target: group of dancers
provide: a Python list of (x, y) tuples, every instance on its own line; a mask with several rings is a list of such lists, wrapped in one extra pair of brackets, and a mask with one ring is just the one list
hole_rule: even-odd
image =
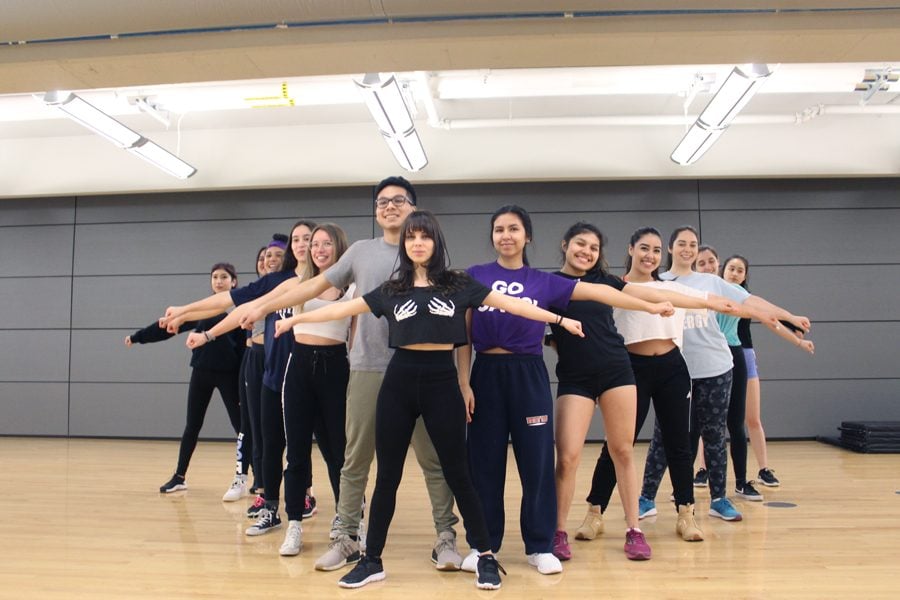
[[(315, 513), (310, 446), (314, 435), (326, 463), (336, 506), (328, 550), (314, 563), (317, 570), (329, 571), (355, 565), (338, 583), (351, 589), (386, 578), (382, 557), (408, 447), (412, 445), (425, 477), (437, 538), (430, 555), (436, 569), (474, 571), (479, 589), (499, 589), (503, 570), (496, 558), (504, 539), (506, 465), (510, 439), (522, 488), (520, 527), (528, 563), (544, 574), (559, 573), (573, 554), (566, 529), (578, 465), (596, 404), (602, 412), (607, 440), (594, 470), (586, 515), (574, 537), (590, 541), (603, 532), (603, 516), (617, 482), (625, 514), (625, 555), (632, 560), (648, 560), (652, 553), (638, 521), (656, 512), (655, 495), (667, 465), (671, 472), (677, 534), (688, 542), (704, 539), (694, 515), (693, 462), (699, 439), (704, 441), (705, 467), (710, 489), (710, 515), (732, 522), (742, 517), (726, 495), (726, 429), (730, 432), (737, 495), (753, 500), (754, 485), (746, 477), (745, 404), (752, 397), (750, 414), (759, 422), (758, 375), (751, 391), (749, 319), (756, 319), (796, 346), (812, 353), (809, 321), (748, 292), (749, 263), (739, 255), (724, 261), (721, 273), (695, 271), (701, 249), (697, 232), (691, 227), (676, 228), (668, 242), (669, 267), (660, 274), (664, 238), (652, 227), (639, 228), (630, 238), (625, 277), (611, 275), (604, 258), (604, 235), (591, 223), (577, 222), (562, 236), (562, 268), (554, 274), (530, 268), (526, 250), (534, 235), (530, 215), (518, 205), (501, 206), (490, 218), (490, 236), (497, 260), (453, 271), (439, 222), (431, 212), (418, 210), (415, 187), (403, 177), (388, 177), (373, 188), (375, 218), (384, 235), (350, 245), (339, 225), (298, 220), (287, 239), (276, 237), (257, 257), (258, 280), (239, 288), (233, 266), (221, 262), (212, 268), (213, 295), (187, 305), (169, 307), (157, 323), (126, 338), (126, 343), (156, 341), (190, 329), (187, 344), (193, 351), (187, 421), (176, 471), (160, 492), (186, 489), (186, 471), (214, 387), (219, 389), (238, 437), (236, 475), (223, 500), (234, 501), (251, 492), (258, 494), (247, 514), (257, 520), (245, 533), (258, 536), (282, 527), (280, 491), (283, 475), (287, 525), (280, 555), (297, 555), (302, 549), (302, 520)], [(640, 488), (632, 446), (653, 402), (657, 422)], [(556, 415), (543, 354), (545, 344), (558, 354)], [(463, 519), (470, 552), (463, 558), (456, 545), (454, 500)], [(372, 459), (378, 457), (375, 487), (368, 506), (368, 532), (364, 530), (365, 491)], [(761, 451), (760, 480), (767, 485), (778, 484)], [(758, 458), (765, 437), (750, 434)]]

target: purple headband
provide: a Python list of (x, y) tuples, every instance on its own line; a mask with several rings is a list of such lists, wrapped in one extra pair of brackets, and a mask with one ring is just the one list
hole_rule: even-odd
[(267, 248), (275, 247), (279, 248), (285, 251), (287, 247), (286, 243), (279, 240), (273, 240), (268, 244)]

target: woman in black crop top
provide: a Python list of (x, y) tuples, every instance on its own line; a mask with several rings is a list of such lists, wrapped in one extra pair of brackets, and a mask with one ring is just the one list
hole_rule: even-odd
[(490, 542), (480, 502), (471, 482), (466, 454), (466, 409), (458, 384), (452, 349), (467, 343), (465, 316), (467, 309), (484, 304), (535, 320), (559, 324), (574, 335), (581, 335), (581, 324), (488, 289), (463, 272), (450, 270), (443, 236), (436, 218), (429, 211), (417, 211), (408, 217), (402, 229), (398, 268), (393, 278), (362, 297), (345, 303), (335, 304), (294, 317), (299, 321), (314, 322), (343, 318), (370, 311), (389, 320), (389, 345), (396, 350), (386, 372), (377, 402), (376, 415), (376, 451), (378, 470), (371, 506), (367, 551), (355, 568), (340, 580), (341, 587), (355, 588), (385, 578), (381, 557), (389, 525), (395, 509), (396, 492), (416, 419), (421, 415), (437, 452), (446, 481), (453, 492), (470, 538), (479, 553), (476, 586), (482, 589), (498, 589), (500, 585), (499, 566), (490, 550)]
[[(158, 489), (163, 494), (187, 489), (185, 477), (191, 456), (196, 446), (208, 406), (214, 390), (218, 389), (235, 432), (239, 434), (241, 422), (238, 391), (238, 376), (244, 345), (244, 334), (235, 331), (233, 335), (222, 336), (207, 346), (193, 351), (191, 362), (192, 371), (188, 391), (188, 408), (185, 428), (181, 440), (178, 461), (174, 475)], [(229, 263), (218, 263), (211, 268), (211, 286), (214, 293), (226, 291), (238, 284), (235, 268)], [(136, 343), (143, 344), (166, 340), (176, 335), (155, 323), (126, 337), (125, 344), (129, 347)], [(178, 332), (193, 330), (200, 331), (208, 329), (226, 317), (223, 313), (200, 321), (182, 323)]]

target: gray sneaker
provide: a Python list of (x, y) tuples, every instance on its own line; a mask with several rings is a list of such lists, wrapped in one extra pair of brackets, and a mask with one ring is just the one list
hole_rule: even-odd
[(345, 534), (341, 534), (333, 541), (329, 545), (328, 551), (320, 557), (315, 564), (315, 570), (330, 571), (339, 569), (347, 565), (358, 562), (360, 558), (360, 554), (359, 543)]
[(455, 532), (449, 531), (443, 531), (438, 536), (432, 552), (432, 560), (437, 570), (446, 571), (457, 571), (461, 569), (462, 558), (457, 549)]

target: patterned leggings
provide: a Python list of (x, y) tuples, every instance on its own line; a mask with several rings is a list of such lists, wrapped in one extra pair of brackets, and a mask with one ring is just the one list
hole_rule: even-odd
[[(691, 431), (691, 443), (695, 455), (700, 437), (703, 437), (707, 468), (709, 472), (710, 498), (715, 499), (726, 497), (727, 453), (725, 444), (726, 438), (726, 428), (732, 381), (732, 370), (717, 376), (692, 380), (692, 393), (693, 409)], [(649, 448), (646, 461), (641, 496), (654, 500), (667, 466), (661, 431), (657, 421), (654, 428), (654, 435)]]

